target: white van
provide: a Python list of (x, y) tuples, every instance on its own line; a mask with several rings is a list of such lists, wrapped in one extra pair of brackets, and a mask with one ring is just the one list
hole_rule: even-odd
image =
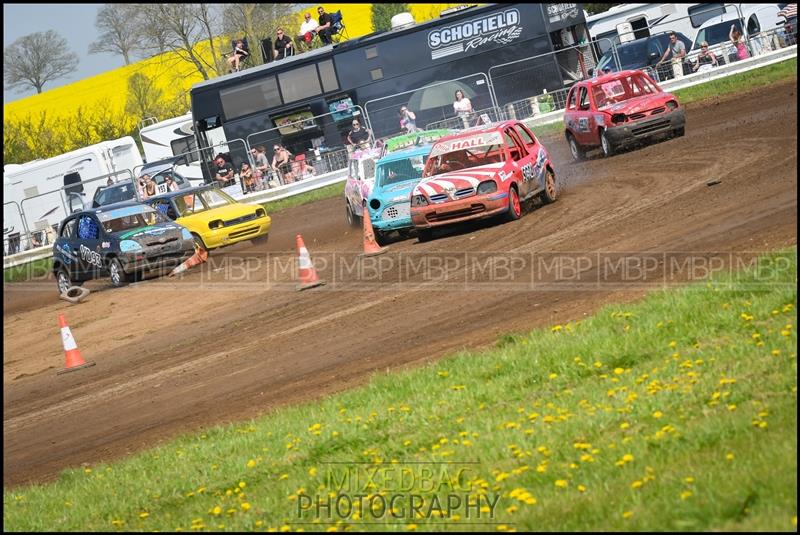
[(169, 159), (185, 154), (185, 163), (177, 163), (173, 169), (183, 176), (191, 180), (202, 180), (203, 176), (196, 150), (197, 146), (194, 134), (193, 122), (191, 112), (184, 115), (140, 127), (139, 133), (145, 159), (149, 163)]
[(688, 53), (689, 58), (692, 62), (700, 51), (701, 43), (708, 42), (709, 50), (716, 55), (720, 65), (736, 59), (736, 51), (729, 37), (732, 24), (749, 42), (751, 55), (759, 55), (771, 49), (770, 42), (772, 34), (762, 37), (762, 33), (768, 32), (777, 28), (783, 23), (783, 19), (777, 15), (780, 10), (779, 4), (739, 4), (740, 12), (734, 10), (708, 20), (699, 28), (691, 49)]
[(18, 165), (12, 164), (5, 166), (3, 179), (4, 215), (3, 219), (5, 252), (11, 254), (29, 248), (25, 232), (46, 231), (59, 223), (68, 213), (82, 208), (86, 200), (91, 200), (98, 188), (106, 186), (109, 179), (91, 180), (114, 173), (120, 173), (110, 177), (114, 182), (131, 177), (126, 171), (142, 165), (143, 161), (134, 139), (128, 136), (119, 139), (103, 142), (54, 157)]

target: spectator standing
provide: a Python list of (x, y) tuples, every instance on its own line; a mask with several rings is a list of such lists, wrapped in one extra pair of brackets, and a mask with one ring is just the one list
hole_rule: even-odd
[(401, 128), (405, 129), (407, 133), (413, 133), (419, 131), (416, 125), (416, 115), (405, 106), (402, 106), (399, 112), (400, 116), (400, 124)]
[(277, 172), (283, 184), (293, 183), (293, 179), (291, 171), (291, 164), (292, 156), (290, 152), (281, 145), (275, 145), (272, 166)]
[(269, 182), (271, 168), (266, 155), (266, 148), (263, 146), (258, 146), (250, 150), (253, 157), (255, 167), (254, 168), (254, 175), (256, 179), (263, 186), (267, 185)]
[(348, 142), (352, 145), (361, 145), (369, 142), (370, 137), (370, 133), (366, 128), (362, 128), (358, 119), (354, 119), (352, 122), (352, 130), (348, 134), (347, 138)]
[(304, 21), (301, 25), (297, 39), (297, 43), (304, 42), (308, 48), (311, 44), (319, 26), (318, 22), (312, 18), (310, 13), (304, 13)]
[(244, 44), (242, 40), (237, 40), (234, 46), (234, 49), (230, 56), (227, 60), (231, 68), (231, 72), (235, 71), (239, 72), (240, 60), (250, 55), (245, 49)]
[(324, 8), (321, 6), (317, 9), (319, 17), (318, 18), (319, 24), (317, 30), (317, 32), (323, 44), (328, 45), (332, 43), (332, 20), (331, 15), (325, 12)]
[(659, 61), (656, 65), (657, 68), (666, 61), (668, 56), (670, 60), (679, 60), (683, 63), (684, 59), (686, 56), (686, 49), (684, 44), (678, 38), (676, 33), (673, 31), (668, 34), (670, 40), (666, 50)]
[(750, 57), (746, 44), (740, 31), (736, 28), (735, 24), (732, 24), (730, 30), (729, 36), (732, 43), (736, 49), (737, 60), (741, 60), (746, 59)]
[(459, 89), (455, 91), (455, 100), (453, 104), (454, 110), (459, 116), (464, 117), (468, 119), (474, 111), (470, 99), (465, 97), (463, 91)]
[(215, 161), (217, 167), (215, 177), (221, 187), (225, 187), (235, 183), (234, 176), (234, 169), (232, 164), (228, 162), (220, 155), (218, 155)]
[(285, 57), (292, 56), (294, 51), (293, 49), (292, 40), (284, 34), (282, 28), (280, 28), (276, 31), (277, 35), (274, 46), (274, 58), (277, 60), (284, 59)]

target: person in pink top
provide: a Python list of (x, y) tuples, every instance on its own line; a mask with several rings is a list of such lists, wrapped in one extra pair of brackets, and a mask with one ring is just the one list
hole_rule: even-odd
[(731, 25), (730, 33), (729, 36), (732, 43), (736, 49), (737, 58), (740, 60), (746, 59), (750, 57), (746, 44), (740, 31), (736, 27), (735, 25)]

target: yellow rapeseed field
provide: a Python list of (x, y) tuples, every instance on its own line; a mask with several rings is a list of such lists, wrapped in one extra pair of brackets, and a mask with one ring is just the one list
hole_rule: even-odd
[[(54, 121), (57, 117), (71, 115), (80, 107), (90, 109), (101, 106), (109, 108), (116, 113), (124, 114), (128, 90), (128, 80), (134, 73), (141, 73), (154, 80), (157, 87), (163, 91), (164, 98), (170, 100), (203, 79), (192, 64), (180, 60), (174, 53), (165, 53), (127, 66), (53, 89), (46, 89), (43, 93), (24, 98), (4, 105), (4, 117), (12, 120), (30, 116), (38, 117), (42, 112), (46, 112), (50, 121)], [(349, 37), (354, 38), (371, 33), (373, 29), (371, 18), (372, 4), (322, 4), (329, 13), (341, 10)], [(410, 9), (416, 21), (421, 22), (436, 17), (441, 10), (457, 4), (411, 4)], [(220, 38), (220, 50), (228, 50), (227, 38)], [(303, 19), (303, 11), (296, 14), (298, 28)], [(208, 47), (200, 52), (208, 59), (210, 55)], [(315, 9), (312, 14), (316, 16)]]

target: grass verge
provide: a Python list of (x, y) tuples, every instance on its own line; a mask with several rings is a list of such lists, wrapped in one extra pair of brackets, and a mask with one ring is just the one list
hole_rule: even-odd
[(315, 190), (270, 202), (262, 203), (270, 214), (293, 207), (332, 197), (344, 195), (345, 181), (323, 187)]
[(4, 282), (18, 282), (27, 281), (47, 275), (52, 269), (52, 258), (46, 258), (4, 269)]
[[(584, 321), (502, 337), (494, 350), (462, 353), (408, 372), (375, 375), (366, 386), (303, 406), (284, 409), (249, 422), (209, 429), (113, 464), (66, 470), (56, 483), (4, 491), (4, 528), (8, 530), (346, 530), (433, 530), (466, 529), (559, 531), (674, 530), (796, 530), (797, 468), (796, 250), (760, 258), (757, 267), (682, 289), (654, 293), (635, 305), (607, 307)], [(772, 268), (771, 284), (762, 284)], [(365, 504), (359, 512), (356, 496)]]

